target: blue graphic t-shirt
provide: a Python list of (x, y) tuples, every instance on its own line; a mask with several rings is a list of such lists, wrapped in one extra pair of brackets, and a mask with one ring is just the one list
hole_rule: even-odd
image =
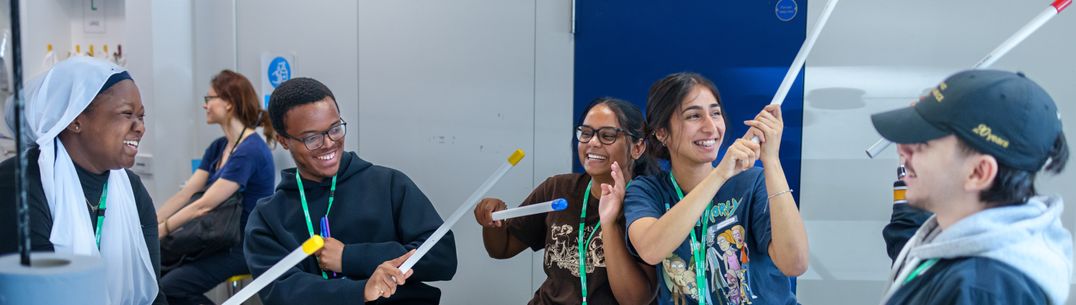
[[(699, 285), (706, 291), (707, 304), (798, 304), (791, 290), (789, 277), (783, 275), (776, 267), (767, 252), (771, 239), (771, 230), (767, 196), (762, 169), (753, 168), (731, 178), (724, 184), (714, 197), (706, 219), (707, 232), (702, 232), (703, 226), (698, 225), (694, 228), (696, 236), (703, 238), (705, 256), (703, 265), (705, 269), (704, 283), (697, 283), (695, 262), (691, 249), (690, 237), (685, 235), (683, 243), (657, 266), (659, 273), (659, 303), (672, 305), (699, 304), (698, 293)], [(680, 200), (667, 172), (654, 176), (640, 177), (634, 180), (627, 189), (624, 202), (624, 213), (628, 227), (638, 219), (648, 217), (659, 218)], [(633, 254), (637, 255), (629, 237), (627, 243)]]

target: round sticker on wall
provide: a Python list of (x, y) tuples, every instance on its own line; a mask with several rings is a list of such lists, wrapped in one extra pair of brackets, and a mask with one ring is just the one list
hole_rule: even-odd
[(775, 7), (775, 13), (777, 18), (782, 21), (786, 22), (790, 21), (795, 18), (798, 13), (798, 5), (795, 0), (779, 0)]
[(283, 57), (277, 57), (273, 58), (268, 67), (267, 73), (268, 79), (272, 87), (275, 88), (291, 78), (291, 67), (287, 60)]

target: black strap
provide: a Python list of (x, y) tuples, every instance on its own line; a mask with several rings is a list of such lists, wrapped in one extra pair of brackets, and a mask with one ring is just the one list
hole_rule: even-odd
[[(245, 133), (246, 127), (244, 127), (241, 131), (235, 142), (231, 151), (229, 154), (229, 158), (231, 158), (234, 154), (237, 149), (239, 144), (243, 138), (243, 133)], [(223, 148), (222, 151), (221, 155), (216, 161), (213, 167), (215, 171), (221, 169), (219, 168), (221, 164), (219, 163), (224, 159), (223, 152)]]

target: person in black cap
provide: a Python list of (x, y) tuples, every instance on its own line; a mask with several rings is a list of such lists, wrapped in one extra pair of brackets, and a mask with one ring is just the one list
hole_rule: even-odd
[(949, 77), (911, 107), (872, 115), (872, 121), (877, 131), (885, 138), (898, 144), (898, 152), (906, 164), (907, 201), (909, 205), (934, 213), (907, 242), (896, 258), (883, 299), (883, 304), (1063, 304), (1067, 300), (1072, 269), (1072, 237), (1059, 221), (1064, 202), (1058, 195), (1039, 195), (1033, 186), (1037, 172), (1061, 173), (1067, 160), (1068, 150), (1056, 104), (1044, 90), (1022, 74), (990, 70), (971, 70)]

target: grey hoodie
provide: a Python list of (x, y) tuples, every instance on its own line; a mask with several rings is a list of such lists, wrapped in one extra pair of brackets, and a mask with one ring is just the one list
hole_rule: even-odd
[(935, 258), (942, 259), (965, 257), (980, 257), (992, 259), (1007, 264), (1021, 271), (1043, 289), (1053, 304), (1064, 304), (1068, 297), (1072, 270), (1072, 238), (1070, 232), (1062, 226), (1060, 218), (1063, 208), (1063, 201), (1058, 195), (1032, 197), (1026, 204), (986, 209), (960, 220), (944, 231), (940, 230), (935, 215), (926, 221), (902, 250), (892, 268), (889, 278), (891, 285), (885, 292), (882, 304), (886, 303), (901, 286), (912, 271), (924, 261)]

